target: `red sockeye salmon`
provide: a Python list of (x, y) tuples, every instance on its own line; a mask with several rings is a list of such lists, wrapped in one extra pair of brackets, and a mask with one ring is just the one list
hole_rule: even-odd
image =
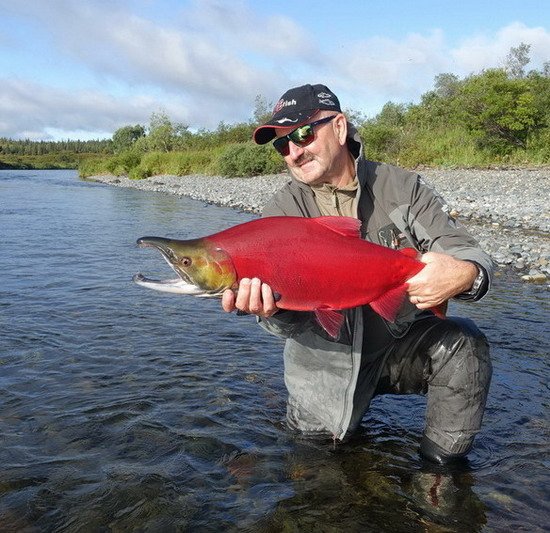
[(332, 337), (336, 337), (343, 321), (343, 315), (337, 311), (367, 304), (388, 321), (394, 321), (407, 293), (407, 281), (425, 266), (418, 258), (418, 252), (411, 248), (395, 250), (363, 240), (360, 236), (361, 221), (347, 217), (265, 217), (241, 224), (212, 235), (192, 240), (174, 240), (157, 237), (144, 237), (137, 240), (139, 247), (156, 247), (179, 276), (176, 280), (156, 281), (137, 273), (133, 280), (140, 285), (162, 291), (206, 297), (220, 296), (227, 289), (236, 289), (242, 278), (258, 278), (269, 285), (274, 292), (280, 295), (277, 305), (281, 310), (314, 311), (320, 324)]

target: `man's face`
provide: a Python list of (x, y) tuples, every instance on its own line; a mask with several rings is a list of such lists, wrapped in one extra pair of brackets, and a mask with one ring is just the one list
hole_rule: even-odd
[[(339, 168), (338, 163), (347, 152), (346, 146), (340, 142), (338, 131), (338, 121), (345, 121), (345, 117), (340, 114), (334, 120), (314, 127), (315, 140), (305, 147), (300, 147), (289, 141), (289, 154), (283, 158), (289, 170), (297, 180), (310, 185), (319, 185), (325, 183), (338, 184), (341, 177), (338, 172)], [(309, 122), (313, 122), (327, 116), (335, 115), (333, 111), (318, 112)], [(277, 137), (282, 137), (290, 133), (295, 127), (277, 130)]]

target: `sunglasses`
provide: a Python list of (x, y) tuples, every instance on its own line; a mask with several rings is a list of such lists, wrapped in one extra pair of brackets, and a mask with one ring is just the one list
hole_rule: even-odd
[(289, 141), (292, 141), (297, 147), (304, 147), (310, 144), (315, 140), (314, 127), (322, 124), (327, 123), (338, 115), (333, 115), (313, 122), (308, 124), (303, 125), (295, 129), (287, 135), (280, 137), (273, 141), (274, 148), (283, 156), (286, 156), (290, 154)]

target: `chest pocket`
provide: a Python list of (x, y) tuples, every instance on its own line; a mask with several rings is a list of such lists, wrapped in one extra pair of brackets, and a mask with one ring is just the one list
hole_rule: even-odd
[(379, 229), (377, 234), (379, 243), (382, 245), (396, 250), (409, 247), (414, 248), (414, 247), (405, 234), (399, 230), (395, 224), (390, 224)]

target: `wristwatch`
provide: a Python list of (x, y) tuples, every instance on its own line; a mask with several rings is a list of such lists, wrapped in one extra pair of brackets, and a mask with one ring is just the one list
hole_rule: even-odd
[(462, 293), (465, 296), (475, 296), (478, 292), (482, 285), (485, 279), (485, 270), (476, 263), (471, 262), (476, 266), (478, 270), (478, 274), (473, 282), (472, 286), (469, 290)]

